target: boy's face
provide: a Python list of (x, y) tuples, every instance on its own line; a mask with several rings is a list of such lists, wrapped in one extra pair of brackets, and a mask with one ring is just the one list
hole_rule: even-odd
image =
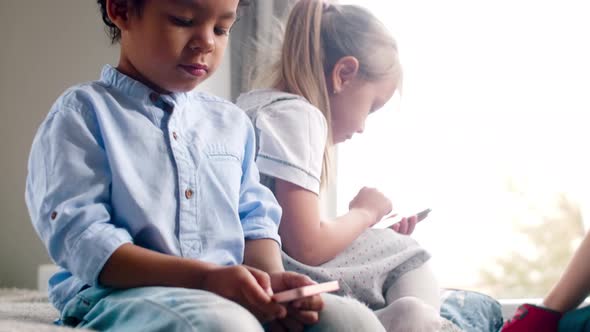
[(128, 8), (126, 21), (121, 29), (121, 57), (118, 69), (161, 93), (190, 91), (213, 74), (220, 64), (228, 42), (229, 31), (236, 19), (238, 0), (146, 0), (139, 14), (133, 8)]

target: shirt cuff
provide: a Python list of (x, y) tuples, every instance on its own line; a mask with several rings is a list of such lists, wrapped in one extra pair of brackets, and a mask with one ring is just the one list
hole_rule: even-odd
[(125, 230), (121, 228), (117, 228), (110, 224), (101, 223), (93, 225), (81, 234), (77, 242), (72, 248), (71, 255), (75, 269), (77, 277), (87, 284), (95, 286), (99, 285), (98, 277), (104, 266), (113, 253), (122, 245), (133, 242), (129, 233)]
[(271, 220), (263, 218), (256, 218), (243, 221), (243, 227), (245, 240), (270, 239), (274, 240), (281, 248), (281, 242), (280, 237), (278, 234), (278, 226)]

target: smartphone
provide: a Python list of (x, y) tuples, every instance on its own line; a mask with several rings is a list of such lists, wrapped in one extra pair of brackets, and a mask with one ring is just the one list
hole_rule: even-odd
[(430, 209), (432, 208), (428, 208), (416, 214), (417, 218), (417, 222), (419, 222), (425, 219), (432, 210)]
[[(403, 216), (399, 215), (395, 215), (397, 216), (390, 217), (386, 217), (374, 225), (373, 224), (373, 228), (388, 228), (402, 220)], [(421, 211), (415, 214), (417, 217), (417, 222), (419, 222), (425, 219), (432, 210), (431, 211), (431, 207)]]
[(279, 303), (289, 302), (295, 300), (315, 295), (326, 292), (330, 292), (335, 291), (339, 289), (339, 284), (337, 280), (311, 285), (305, 286), (276, 293), (272, 297), (273, 300)]

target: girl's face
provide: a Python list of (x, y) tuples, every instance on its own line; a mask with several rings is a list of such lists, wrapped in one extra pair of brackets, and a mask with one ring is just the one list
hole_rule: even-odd
[(386, 102), (390, 100), (397, 88), (397, 79), (392, 75), (377, 81), (367, 81), (357, 76), (349, 82), (348, 86), (340, 92), (330, 96), (331, 117), (333, 140), (335, 144), (340, 143), (351, 138), (356, 133), (362, 133), (364, 129), (366, 119), (369, 114), (383, 107)]
[(122, 29), (121, 48), (121, 56), (118, 70), (142, 82), (161, 93), (190, 91), (213, 74), (220, 64), (228, 42), (229, 31), (236, 19), (238, 0), (146, 0), (139, 15), (134, 9), (127, 10), (127, 21)]

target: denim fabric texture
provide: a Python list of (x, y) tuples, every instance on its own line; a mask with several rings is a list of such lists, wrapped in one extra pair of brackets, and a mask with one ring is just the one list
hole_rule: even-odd
[[(215, 294), (201, 290), (161, 287), (147, 287), (124, 290), (115, 290), (96, 287), (91, 287), (79, 293), (65, 306), (61, 321), (66, 325), (102, 331), (131, 332), (140, 331), (144, 332), (159, 331), (173, 332), (196, 331), (227, 331), (260, 332), (266, 329), (251, 313), (241, 306)], [(385, 330), (374, 314), (365, 306), (358, 301), (329, 294), (323, 294), (325, 305), (319, 322), (306, 328), (307, 332), (333, 331), (344, 332), (356, 332), (363, 331), (380, 332)]]
[(498, 332), (502, 326), (503, 321), (500, 303), (492, 297), (478, 292), (462, 290), (445, 290), (442, 296), (441, 307), (441, 316), (449, 320), (462, 329), (467, 332)]

